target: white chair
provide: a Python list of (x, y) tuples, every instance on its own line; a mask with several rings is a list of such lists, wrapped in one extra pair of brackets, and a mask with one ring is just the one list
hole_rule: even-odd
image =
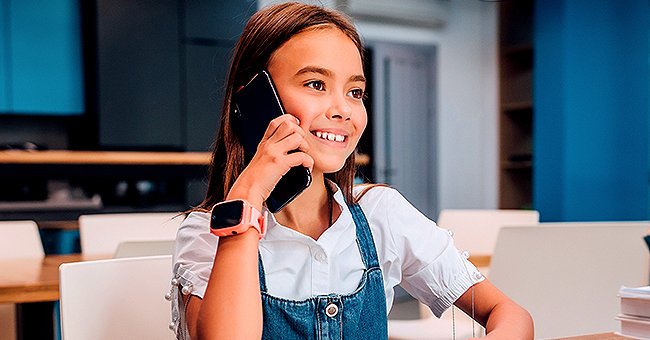
[(63, 264), (60, 268), (60, 303), (62, 336), (64, 340), (109, 339), (175, 339), (174, 333), (168, 328), (171, 319), (170, 312), (170, 303), (163, 298), (170, 290), (171, 268), (171, 255), (164, 255), (91, 261)]
[(532, 227), (505, 227), (501, 229), (490, 267), (490, 280), (507, 295), (529, 311), (535, 322), (536, 340), (615, 331), (619, 328), (615, 317), (619, 311), (618, 291), (621, 285), (630, 286), (643, 286), (648, 284), (649, 254), (643, 238), (647, 233), (650, 222), (621, 222), (595, 223), (545, 223)]
[(137, 257), (163, 255), (173, 255), (175, 240), (151, 240), (149, 241), (128, 241), (120, 242), (114, 255), (114, 258)]
[[(33, 221), (0, 221), (0, 236), (0, 259), (39, 258), (44, 258), (44, 250), (37, 224)], [(0, 339), (5, 340), (12, 340), (17, 338), (16, 325), (15, 304), (0, 304)]]
[(135, 241), (174, 240), (178, 229), (185, 216), (177, 213), (127, 213), (125, 214), (105, 214), (85, 215), (79, 216), (79, 223), (81, 250), (84, 255), (114, 255), (120, 242), (127, 241)]
[(33, 221), (1, 221), (0, 224), (0, 249), (0, 258), (5, 259), (28, 258), (40, 258), (44, 257), (44, 250), (37, 224)]
[(460, 250), (465, 250), (474, 255), (489, 255), (493, 254), (496, 241), (499, 230), (505, 226), (520, 226), (537, 225), (539, 222), (539, 213), (534, 210), (483, 209), (474, 210), (470, 209), (445, 209), (440, 212), (437, 223), (440, 227), (448, 229), (452, 231), (455, 245)]
[[(459, 250), (468, 252), (475, 255), (489, 255), (493, 254), (498, 232), (503, 226), (516, 225), (537, 225), (539, 221), (539, 212), (532, 210), (476, 209), (445, 209), (440, 212), (437, 222), (438, 226), (452, 231), (455, 245)], [(441, 318), (437, 319), (425, 304), (419, 304), (420, 319), (412, 320), (389, 320), (389, 338), (394, 339), (447, 339), (451, 338), (454, 322), (451, 311), (445, 312)], [(473, 334), (484, 334), (484, 329), (461, 311), (457, 309), (455, 313), (455, 321), (456, 337), (460, 339), (469, 337)], [(488, 268), (479, 268), (483, 274), (488, 275)]]

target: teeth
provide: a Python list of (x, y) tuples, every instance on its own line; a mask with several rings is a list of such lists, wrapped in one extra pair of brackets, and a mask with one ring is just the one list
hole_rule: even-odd
[(315, 135), (319, 138), (325, 139), (331, 141), (341, 142), (345, 141), (345, 136), (343, 135), (339, 135), (332, 133), (325, 132), (319, 131), (315, 131)]

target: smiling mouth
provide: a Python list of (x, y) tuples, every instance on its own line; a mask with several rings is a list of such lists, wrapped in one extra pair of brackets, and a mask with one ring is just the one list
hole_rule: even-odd
[(344, 142), (347, 138), (347, 136), (327, 132), (319, 131), (314, 131), (316, 132), (312, 132), (312, 134), (319, 138), (330, 141), (339, 142)]

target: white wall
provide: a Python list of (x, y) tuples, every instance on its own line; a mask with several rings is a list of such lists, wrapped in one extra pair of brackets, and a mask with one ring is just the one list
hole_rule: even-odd
[[(475, 0), (452, 0), (449, 4), (447, 23), (442, 29), (429, 29), (365, 22), (356, 23), (363, 38), (369, 40), (434, 45), (438, 47), (437, 83), (439, 88), (437, 113), (438, 129), (438, 194), (439, 209), (454, 208), (496, 208), (498, 204), (498, 120), (497, 23), (498, 3)], [(258, 1), (260, 7), (276, 1)], [(326, 4), (334, 1), (321, 1)]]

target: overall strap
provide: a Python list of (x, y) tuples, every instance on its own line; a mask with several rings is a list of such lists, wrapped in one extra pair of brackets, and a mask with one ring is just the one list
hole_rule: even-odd
[(358, 245), (360, 250), (363, 262), (367, 269), (374, 267), (378, 267), (379, 263), (373, 237), (366, 217), (361, 208), (358, 204), (348, 204), (349, 208), (356, 226), (356, 233)]
[(267, 289), (265, 279), (265, 274), (263, 265), (262, 261), (261, 252), (260, 254), (258, 250), (258, 267), (260, 286), (260, 291), (266, 293)]

